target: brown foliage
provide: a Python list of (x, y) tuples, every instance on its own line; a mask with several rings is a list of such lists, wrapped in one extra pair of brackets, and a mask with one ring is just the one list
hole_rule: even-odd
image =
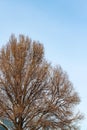
[(73, 127), (74, 129), (76, 121), (81, 119), (83, 117), (78, 113), (79, 114), (74, 114), (73, 110), (74, 106), (80, 102), (80, 100), (77, 93), (75, 92), (73, 87), (70, 81), (69, 81), (66, 73), (62, 71), (61, 67), (57, 67), (53, 68), (44, 58), (44, 52), (43, 45), (38, 42), (34, 41), (30, 41), (32, 40), (27, 37), (22, 36), (24, 35), (20, 35), (18, 40), (14, 35), (12, 35), (7, 45), (1, 49), (0, 54), (0, 117), (8, 119), (12, 122), (14, 126), (14, 130), (37, 130), (52, 129), (56, 129), (61, 128), (62, 130), (66, 128), (70, 129)]

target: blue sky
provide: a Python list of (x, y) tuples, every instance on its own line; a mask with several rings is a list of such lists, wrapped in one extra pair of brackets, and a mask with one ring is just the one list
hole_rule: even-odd
[(45, 49), (45, 56), (49, 62), (50, 62), (54, 65), (58, 64), (62, 66), (63, 70), (67, 72), (69, 76), (69, 77), (73, 84), (75, 89), (79, 94), (81, 98), (81, 102), (79, 106), (80, 111), (81, 111), (85, 114), (85, 118), (86, 117), (84, 121), (82, 121), (82, 125), (81, 130), (87, 130), (87, 0), (13, 0), (15, 1), (9, 0), (0, 0), (0, 47), (6, 44), (11, 34), (14, 33), (17, 37), (19, 33), (20, 34), (28, 35), (30, 37), (34, 40), (38, 40), (44, 45)]

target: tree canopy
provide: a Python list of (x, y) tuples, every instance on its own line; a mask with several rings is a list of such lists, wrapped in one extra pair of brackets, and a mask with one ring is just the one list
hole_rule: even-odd
[(76, 130), (77, 126), (76, 122), (82, 119), (82, 115), (79, 113), (75, 114), (73, 109), (76, 105), (80, 103), (80, 99), (71, 82), (70, 82), (66, 72), (64, 72), (60, 66), (56, 66), (54, 67), (47, 61), (46, 60), (44, 56), (44, 48), (42, 44), (36, 41), (32, 41), (29, 37), (25, 37), (24, 35), (19, 35), (18, 39), (13, 35), (9, 38), (9, 42), (0, 50), (0, 118), (5, 118), (11, 121), (13, 125), (12, 129), (17, 130), (48, 130), (59, 129), (63, 130), (67, 129), (72, 129)]

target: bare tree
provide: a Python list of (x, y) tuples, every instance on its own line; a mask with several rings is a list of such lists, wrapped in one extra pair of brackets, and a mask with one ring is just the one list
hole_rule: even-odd
[(6, 130), (8, 130), (7, 126), (1, 121), (0, 122), (0, 128)]
[(78, 95), (74, 90), (72, 83), (70, 82), (66, 73), (62, 71), (61, 67), (53, 67), (45, 60), (44, 56), (44, 52), (43, 45), (38, 42), (34, 41), (32, 41), (27, 37), (20, 35), (18, 39), (13, 35), (12, 35), (9, 40), (8, 44), (6, 46), (1, 49), (0, 54), (0, 117), (3, 118), (10, 120), (12, 122), (14, 130), (44, 130), (57, 129), (61, 128), (61, 130), (69, 129), (73, 128), (74, 130), (76, 129), (75, 125), (78, 120), (82, 119), (82, 115), (78, 113), (74, 114), (73, 108), (80, 102)]

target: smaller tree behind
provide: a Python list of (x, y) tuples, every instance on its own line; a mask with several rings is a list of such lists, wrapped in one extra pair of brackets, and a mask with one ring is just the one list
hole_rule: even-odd
[(77, 124), (76, 126), (76, 121), (82, 119), (82, 115), (78, 114), (74, 114), (73, 110), (74, 106), (78, 104), (80, 100), (77, 93), (75, 92), (72, 84), (69, 80), (66, 73), (62, 71), (61, 67), (55, 67), (53, 68), (44, 58), (44, 52), (43, 45), (38, 42), (34, 41), (32, 41), (27, 37), (25, 37), (22, 35), (19, 36), (19, 40), (14, 36), (12, 35), (7, 45), (1, 49), (0, 54), (0, 116), (1, 118), (5, 118), (11, 121), (14, 127), (12, 128), (15, 130), (37, 130), (52, 129), (56, 129), (61, 128), (61, 130), (74, 128), (72, 129), (76, 130)]

